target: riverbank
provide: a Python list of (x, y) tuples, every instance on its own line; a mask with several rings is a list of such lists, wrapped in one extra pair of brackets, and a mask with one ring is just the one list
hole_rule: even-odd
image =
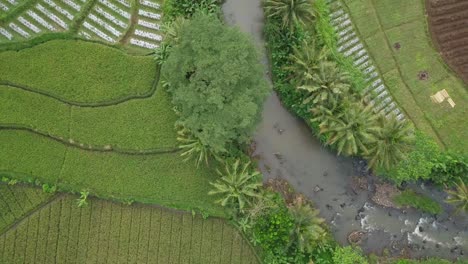
[[(450, 217), (451, 207), (444, 208), (446, 212), (443, 216), (435, 217), (412, 210), (401, 211), (393, 208), (385, 208), (375, 205), (371, 199), (374, 194), (375, 186), (379, 179), (368, 173), (364, 162), (338, 156), (323, 147), (303, 121), (294, 116), (283, 107), (277, 95), (273, 93), (265, 104), (261, 122), (255, 136), (255, 150), (254, 155), (258, 160), (259, 168), (265, 176), (265, 180), (279, 178), (287, 180), (297, 191), (305, 194), (321, 211), (321, 216), (326, 219), (336, 240), (343, 245), (348, 243), (348, 235), (354, 231), (364, 231), (360, 245), (366, 253), (380, 254), (388, 250), (391, 255), (405, 254), (412, 257), (435, 256), (453, 259), (464, 256), (468, 251), (467, 233), (468, 223), (465, 216)], [(263, 38), (263, 13), (259, 0), (228, 0), (223, 7), (226, 19), (229, 24), (238, 26), (243, 31), (251, 35), (261, 49), (265, 54), (265, 42)], [(443, 192), (427, 187), (414, 186), (419, 191), (425, 192), (440, 202), (445, 199)], [(365, 179), (364, 188), (353, 188), (356, 184), (356, 179)], [(264, 55), (264, 63), (268, 66), (268, 61)]]

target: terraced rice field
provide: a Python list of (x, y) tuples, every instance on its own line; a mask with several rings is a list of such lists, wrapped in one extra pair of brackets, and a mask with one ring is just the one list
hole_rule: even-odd
[[(223, 220), (214, 218), (205, 220), (199, 216), (193, 218), (191, 214), (157, 207), (138, 205), (129, 206), (91, 198), (89, 206), (79, 209), (75, 202), (76, 196), (66, 195), (58, 195), (53, 199), (45, 199), (46, 204), (32, 206), (29, 200), (25, 199), (25, 191), (32, 199), (32, 195), (41, 195), (41, 190), (15, 186), (0, 185), (0, 202), (7, 198), (12, 207), (7, 214), (17, 214), (14, 226), (7, 230), (0, 229), (0, 263), (129, 263), (214, 263), (218, 264), (241, 263), (259, 263), (250, 246), (235, 229)], [(24, 215), (25, 208), (29, 209), (28, 213)], [(4, 192), (7, 188), (11, 192)]]
[(445, 0), (441, 1), (427, 0), (426, 2), (427, 12), (429, 16), (430, 28), (435, 43), (450, 66), (464, 79), (465, 83), (468, 83), (468, 1), (462, 0)]
[(0, 233), (3, 233), (18, 221), (28, 215), (33, 210), (49, 202), (53, 197), (53, 195), (42, 192), (42, 190), (34, 187), (21, 185), (11, 186), (4, 184), (0, 184)]
[[(160, 31), (160, 27), (162, 16), (160, 2), (153, 0), (141, 0), (137, 1), (121, 0), (112, 1), (108, 0), (55, 0), (23, 1), (21, 4), (19, 0), (0, 0), (0, 7), (6, 19), (0, 22), (0, 43), (25, 41), (49, 33), (63, 33), (86, 39), (104, 42), (109, 44), (123, 46), (142, 51), (157, 48), (162, 39), (162, 35)], [(16, 5), (22, 5), (25, 7), (17, 11), (11, 8)]]
[[(465, 152), (468, 148), (468, 123), (459, 120), (465, 120), (468, 113), (468, 92), (465, 85), (445, 64), (443, 60), (432, 45), (427, 26), (424, 1), (420, 0), (413, 1), (401, 0), (384, 1), (372, 0), (330, 0), (330, 4), (332, 8), (331, 21), (335, 24), (339, 37), (339, 41), (343, 54), (354, 57), (355, 65), (361, 68), (368, 77), (369, 91), (374, 91), (373, 98), (380, 98), (376, 102), (377, 110), (387, 113), (395, 111), (400, 117), (410, 119), (418, 128), (434, 138), (442, 147)], [(453, 108), (447, 101), (436, 103), (431, 100), (431, 96), (445, 89), (456, 104)]]
[[(42, 183), (56, 184), (64, 190), (79, 191), (86, 188), (95, 196), (122, 199), (133, 199), (140, 202), (156, 204), (188, 210), (201, 210), (213, 215), (224, 216), (223, 209), (213, 203), (215, 197), (206, 195), (210, 189), (209, 182), (218, 178), (214, 170), (203, 166), (196, 170), (194, 163), (183, 161), (178, 150), (174, 125), (177, 117), (173, 110), (168, 94), (158, 86), (158, 70), (151, 56), (130, 56), (117, 49), (100, 44), (74, 40), (55, 40), (16, 52), (0, 52), (0, 61), (11, 61), (16, 63), (1, 63), (0, 79), (5, 81), (0, 88), (0, 157), (0, 172), (25, 181), (39, 179)], [(81, 58), (73, 59), (73, 54), (80, 54)], [(58, 68), (62, 73), (54, 75)]]

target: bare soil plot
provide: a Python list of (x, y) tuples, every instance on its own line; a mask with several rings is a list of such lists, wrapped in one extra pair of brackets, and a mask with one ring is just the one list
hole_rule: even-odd
[(459, 75), (467, 84), (468, 82), (468, 1), (464, 0), (426, 0), (427, 10), (429, 22), (429, 26), (434, 42), (446, 61)]

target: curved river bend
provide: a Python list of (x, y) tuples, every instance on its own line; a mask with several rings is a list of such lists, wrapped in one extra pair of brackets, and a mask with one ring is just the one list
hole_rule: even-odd
[[(372, 252), (380, 254), (385, 247), (395, 255), (405, 248), (410, 250), (411, 256), (437, 256), (449, 258), (464, 257), (468, 252), (468, 219), (462, 216), (454, 217), (443, 215), (437, 218), (411, 210), (403, 211), (379, 207), (371, 202), (373, 177), (359, 169), (363, 167), (360, 162), (349, 158), (338, 157), (323, 147), (304, 123), (286, 110), (281, 104), (276, 94), (272, 93), (264, 105), (263, 118), (255, 136), (256, 148), (255, 155), (259, 157), (259, 166), (265, 178), (284, 178), (298, 191), (308, 196), (321, 211), (321, 216), (327, 220), (336, 239), (342, 244), (347, 244), (347, 236), (351, 231), (360, 230), (367, 232), (360, 246), (368, 253)], [(268, 62), (265, 52), (263, 34), (264, 18), (260, 0), (227, 0), (223, 7), (226, 23), (239, 27), (244, 32), (249, 33), (263, 53), (263, 62), (268, 69)], [(369, 183), (367, 189), (356, 192), (351, 188), (352, 176), (365, 175)], [(436, 190), (429, 190), (423, 186), (412, 186), (440, 201), (444, 200), (444, 194)]]

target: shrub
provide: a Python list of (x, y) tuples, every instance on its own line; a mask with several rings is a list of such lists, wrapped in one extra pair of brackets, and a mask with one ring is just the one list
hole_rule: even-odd
[(216, 18), (199, 13), (188, 23), (182, 27), (179, 44), (173, 47), (170, 55), (162, 70), (163, 77), (169, 84), (169, 90), (172, 95), (172, 101), (180, 115), (178, 123), (189, 130), (192, 135), (215, 152), (223, 152), (230, 143), (246, 142), (255, 129), (256, 124), (259, 120), (262, 104), (268, 93), (268, 86), (263, 76), (263, 72), (258, 53), (248, 37), (235, 28), (226, 27)]
[(334, 263), (347, 264), (367, 264), (368, 262), (366, 258), (362, 255), (362, 251), (358, 248), (354, 248), (350, 246), (346, 246), (348, 247), (340, 247), (336, 248), (336, 249), (333, 256)]

